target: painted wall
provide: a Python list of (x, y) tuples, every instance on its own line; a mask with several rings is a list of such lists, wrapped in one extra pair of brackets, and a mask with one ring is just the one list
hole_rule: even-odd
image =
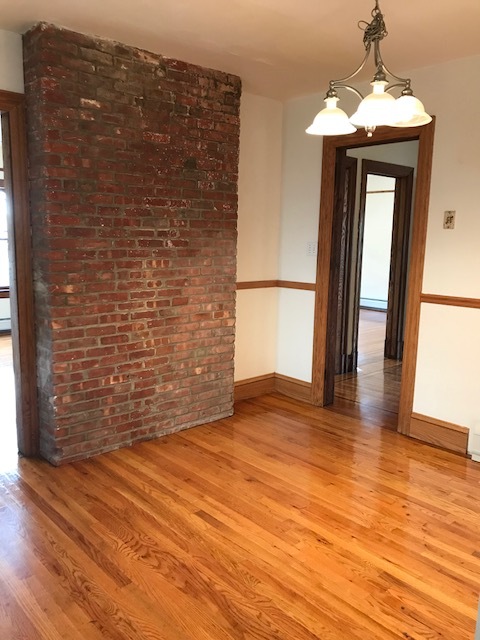
[[(237, 259), (237, 278), (239, 282), (265, 280), (276, 280), (278, 276), (279, 219), (282, 146), (282, 104), (275, 100), (244, 93), (241, 102), (240, 120), (239, 201)], [(235, 380), (242, 380), (275, 372), (276, 362), (278, 289), (274, 288), (239, 290), (237, 296), (236, 340), (235, 349)]]
[(11, 323), (10, 319), (11, 317), (10, 304), (10, 300), (7, 298), (0, 298), (0, 331), (9, 331), (11, 328)]
[[(480, 75), (480, 55), (402, 74), (411, 76), (414, 90), (424, 103), (427, 110), (437, 116), (423, 292), (480, 298), (480, 217), (478, 209), (478, 177), (480, 173), (480, 129), (477, 124), (480, 101), (480, 85), (470, 80)], [(455, 332), (465, 341), (464, 348), (452, 349), (444, 347), (445, 331), (438, 332), (438, 326), (445, 328), (452, 311), (436, 305), (422, 311), (414, 406), (414, 410), (430, 416), (470, 427), (479, 419), (480, 380), (476, 347), (466, 347), (478, 342), (480, 311), (460, 308), (455, 309)], [(281, 278), (314, 282), (316, 265), (308, 263), (303, 251), (305, 239), (317, 238), (322, 144), (321, 140), (304, 134), (304, 130), (322, 106), (322, 95), (313, 95), (288, 102), (285, 108), (285, 133), (280, 270)], [(311, 363), (311, 350), (309, 346), (282, 359), (283, 374), (292, 375), (299, 369), (306, 371)], [(299, 312), (286, 300), (281, 307), (279, 323), (290, 325), (290, 336), (298, 329), (292, 326)], [(443, 210), (457, 210), (456, 228), (452, 231), (442, 230)], [(312, 322), (313, 307), (304, 309), (299, 328)], [(348, 94), (342, 105), (348, 112), (354, 100)], [(437, 367), (435, 385), (430, 384), (432, 363)], [(462, 99), (458, 101), (458, 86), (462, 86)], [(293, 303), (293, 293), (287, 293)], [(441, 391), (448, 387), (449, 393)], [(426, 337), (434, 335), (436, 340)]]
[(288, 289), (280, 289), (279, 298), (277, 357), (277, 367), (276, 372), (299, 380), (311, 382), (312, 376), (312, 368), (314, 317), (314, 310), (315, 294), (311, 291)]
[(376, 308), (387, 308), (391, 251), (395, 189), (395, 179), (382, 176), (368, 175), (367, 180), (367, 188), (365, 208), (365, 218), (361, 275), (360, 299), (366, 303), (375, 304)]
[[(478, 193), (478, 180), (480, 173), (480, 157), (477, 152), (480, 145), (480, 130), (477, 125), (480, 96), (480, 85), (468, 80), (480, 74), (480, 56), (417, 71), (415, 85), (421, 88), (422, 99), (430, 110), (437, 115), (423, 292), (463, 297), (480, 298), (480, 217)], [(414, 404), (415, 411), (471, 428), (470, 450), (473, 450), (473, 431), (478, 430), (480, 417), (480, 377), (478, 373), (479, 351), (480, 310), (464, 308), (450, 308), (437, 305), (422, 305), (419, 347)], [(443, 230), (443, 212), (451, 209), (457, 211), (455, 230)], [(452, 92), (459, 86), (465, 87), (460, 103), (454, 99)], [(438, 369), (433, 376), (433, 368)]]
[[(322, 106), (320, 96), (308, 96), (304, 98), (289, 101), (284, 105), (282, 191), (279, 258), (279, 276), (280, 280), (314, 283), (316, 279), (316, 256), (307, 255), (307, 243), (318, 241), (318, 218), (320, 199), (320, 186), (322, 155), (322, 139), (303, 133)], [(277, 354), (277, 373), (310, 382), (311, 376), (313, 345), (313, 318), (315, 297), (314, 292), (291, 289), (281, 289), (279, 296), (279, 302)]]
[(24, 93), (23, 70), (22, 45), (22, 39), (21, 35), (0, 29), (0, 89), (20, 93)]

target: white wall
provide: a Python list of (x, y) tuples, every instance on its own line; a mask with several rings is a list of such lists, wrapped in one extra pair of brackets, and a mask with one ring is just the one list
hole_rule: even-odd
[(22, 37), (18, 34), (7, 31), (0, 30), (0, 89), (19, 93), (24, 93), (23, 70)]
[[(391, 248), (395, 191), (395, 179), (382, 176), (370, 175), (367, 178), (367, 189), (365, 205), (365, 216), (362, 259), (360, 298), (366, 300), (385, 303), (380, 308), (387, 308), (391, 254)], [(382, 191), (374, 191), (379, 188)], [(386, 188), (391, 191), (385, 192)]]
[[(237, 281), (274, 280), (278, 279), (278, 261), (280, 196), (282, 145), (282, 104), (277, 101), (243, 92), (241, 106), (239, 178), (239, 205), (237, 261)], [(235, 380), (242, 380), (274, 372), (276, 365), (278, 291), (275, 287), (267, 289), (239, 290), (237, 294), (236, 344), (235, 351)]]
[[(284, 134), (279, 262), (279, 280), (315, 283), (317, 257), (307, 254), (307, 243), (318, 241), (318, 225), (322, 152), (321, 139), (305, 134), (305, 129), (310, 125), (314, 115), (322, 107), (317, 95), (286, 102), (284, 109)], [(277, 359), (277, 373), (310, 382), (312, 378), (314, 292), (291, 289), (281, 289), (279, 295)]]
[[(480, 128), (477, 123), (480, 106), (480, 83), (471, 80), (480, 76), (480, 55), (416, 72), (415, 86), (421, 86), (422, 99), (431, 111), (437, 116), (425, 268), (423, 292), (480, 298), (480, 200), (478, 196), (478, 185), (480, 173)], [(443, 229), (443, 210), (457, 210), (456, 229), (449, 231)], [(462, 87), (460, 100), (458, 98), (458, 87)]]
[(414, 411), (465, 426), (473, 427), (480, 426), (480, 376), (478, 372), (478, 364), (480, 360), (480, 311), (475, 309), (429, 304), (422, 304), (418, 362)]
[(307, 242), (318, 241), (318, 217), (319, 213), (322, 148), (321, 138), (305, 134), (305, 129), (310, 123), (319, 107), (318, 96), (310, 96), (306, 98), (294, 100), (286, 103), (284, 111), (284, 139), (281, 218), (279, 268), (279, 279), (293, 281), (314, 283), (316, 278), (316, 258), (305, 254)]
[[(412, 78), (413, 89), (428, 111), (437, 116), (423, 292), (447, 295), (480, 298), (480, 199), (478, 195), (478, 182), (480, 174), (480, 128), (477, 123), (480, 104), (480, 83), (471, 80), (480, 76), (480, 55), (410, 72), (399, 72)], [(453, 310), (433, 305), (422, 311), (414, 410), (430, 416), (470, 427), (480, 414), (480, 382), (477, 347), (467, 349), (467, 344), (477, 343), (480, 326), (480, 311), (460, 308)], [(317, 238), (322, 145), (321, 139), (306, 135), (304, 131), (323, 104), (321, 94), (291, 101), (285, 106), (283, 195), (281, 225), (280, 278), (313, 283), (315, 276), (315, 265), (309, 263), (303, 252), (304, 241)], [(297, 318), (299, 311), (286, 301), (280, 309), (279, 324), (291, 326), (290, 333), (294, 333), (293, 322), (299, 322), (299, 330), (312, 323), (313, 306), (302, 308), (302, 318)], [(297, 370), (306, 371), (311, 360), (311, 348), (305, 348), (282, 359), (284, 375), (293, 375)], [(453, 312), (455, 316), (455, 332), (465, 341), (464, 348), (451, 349), (445, 344), (449, 339), (445, 331), (438, 332), (438, 325), (447, 328), (446, 320)], [(442, 230), (443, 210), (457, 210), (456, 228), (452, 231)], [(436, 383), (427, 391), (433, 361), (437, 364)], [(348, 95), (342, 106), (349, 112), (352, 98)], [(458, 97), (458, 87), (462, 87), (460, 100)], [(436, 341), (427, 337), (435, 335)], [(442, 392), (448, 387), (449, 394)]]
[(7, 298), (0, 298), (0, 331), (10, 330), (11, 326), (10, 319), (11, 315), (10, 310), (10, 300)]
[[(418, 141), (412, 141), (402, 142), (350, 149), (346, 152), (349, 157), (355, 157), (359, 159), (368, 159), (380, 162), (388, 162), (400, 165), (412, 167), (416, 170), (417, 165), (418, 145)], [(358, 171), (358, 180), (360, 180), (361, 174), (361, 168), (359, 164)]]
[(276, 372), (280, 374), (308, 382), (312, 381), (312, 363), (313, 349), (314, 311), (315, 295), (313, 291), (290, 289), (280, 289), (279, 296), (277, 357)]
[(235, 381), (245, 380), (259, 376), (274, 373), (276, 369), (276, 349), (278, 306), (278, 289), (274, 288), (242, 290), (237, 292), (236, 333), (235, 348)]
[[(480, 201), (478, 195), (478, 184), (480, 173), (480, 129), (477, 124), (480, 104), (480, 84), (471, 80), (480, 76), (480, 56), (418, 71), (415, 76), (415, 86), (421, 87), (422, 102), (437, 116), (424, 278), (422, 292), (480, 299)], [(432, 305), (422, 305), (414, 405), (415, 411), (473, 429), (478, 427), (480, 416), (480, 377), (478, 373), (480, 320), (480, 310)], [(452, 209), (457, 211), (455, 230), (443, 230), (443, 211)], [(461, 100), (456, 99), (453, 93), (460, 85), (462, 89)]]

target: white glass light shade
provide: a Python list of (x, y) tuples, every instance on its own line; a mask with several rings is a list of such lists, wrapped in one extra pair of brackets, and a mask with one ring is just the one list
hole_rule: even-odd
[(396, 121), (390, 126), (399, 127), (412, 127), (425, 125), (432, 121), (432, 117), (425, 111), (423, 103), (412, 95), (403, 95), (396, 99)]
[(338, 97), (330, 97), (325, 99), (326, 107), (318, 113), (313, 122), (306, 130), (306, 133), (313, 135), (344, 135), (352, 133), (356, 131), (355, 127), (350, 123), (347, 114), (342, 110), (336, 107), (338, 101)]
[(388, 83), (384, 81), (373, 81), (371, 84), (373, 88), (372, 92), (362, 100), (357, 110), (350, 119), (351, 123), (358, 127), (372, 128), (384, 125), (392, 125), (398, 118), (396, 108), (396, 99), (390, 94), (385, 92), (385, 87)]

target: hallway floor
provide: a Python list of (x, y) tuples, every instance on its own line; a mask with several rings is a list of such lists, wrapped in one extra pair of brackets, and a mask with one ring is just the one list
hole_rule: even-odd
[(11, 336), (7, 335), (0, 335), (0, 378), (1, 400), (0, 439), (0, 473), (7, 472), (16, 468), (18, 460), (16, 436), (15, 407), (15, 393)]
[(383, 354), (384, 348), (386, 316), (385, 312), (361, 309), (360, 314), (359, 337), (359, 359), (357, 372), (338, 375), (335, 379), (335, 401), (331, 409), (339, 412), (371, 419), (389, 428), (396, 429), (402, 369), (401, 361), (385, 359)]

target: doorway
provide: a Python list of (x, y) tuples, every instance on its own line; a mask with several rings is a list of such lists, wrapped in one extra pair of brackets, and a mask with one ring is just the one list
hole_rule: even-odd
[[(335, 352), (337, 325), (341, 226), (334, 214), (339, 195), (335, 191), (335, 180), (338, 185), (340, 161), (348, 149), (368, 146), (368, 142), (363, 131), (346, 136), (324, 137), (323, 150), (319, 240), (319, 255), (317, 265), (317, 273), (312, 384), (312, 402), (319, 406), (331, 405), (334, 396)], [(413, 397), (420, 311), (420, 298), (423, 270), (433, 145), (434, 121), (428, 125), (414, 129), (396, 129), (386, 128), (378, 130), (370, 141), (371, 145), (418, 140), (418, 167), (412, 230), (411, 250), (408, 271), (408, 288), (406, 306), (403, 357), (403, 372), (401, 384), (397, 430), (408, 435), (413, 404)]]
[(0, 437), (0, 472), (10, 470), (15, 463), (17, 455), (17, 438), (15, 410), (15, 393), (11, 331), (10, 290), (10, 262), (8, 246), (9, 242), (7, 218), (7, 195), (5, 181), (1, 131), (0, 127), (0, 387), (2, 391), (2, 415)]
[[(412, 198), (418, 153), (418, 141), (410, 141), (347, 150), (341, 161), (346, 163), (346, 171), (340, 171), (339, 189), (345, 196), (339, 199), (343, 210), (335, 212), (335, 216), (350, 219), (340, 237), (340, 262), (334, 387), (335, 404), (344, 406), (345, 401), (387, 413), (388, 422), (395, 422), (399, 400), (404, 336), (406, 291), (410, 241)], [(349, 169), (353, 166), (359, 180), (352, 180)], [(384, 161), (391, 158), (395, 163)], [(351, 255), (345, 260), (348, 251)]]
[(30, 213), (28, 203), (27, 161), (24, 95), (4, 91), (0, 91), (0, 109), (4, 178), (3, 186), (5, 194), (8, 242), (9, 280), (7, 290), (4, 294), (8, 296), (10, 302), (11, 336), (15, 398), (16, 437), (18, 451), (24, 456), (34, 456), (39, 454), (36, 376), (35, 339), (35, 325), (34, 320), (31, 234)]

